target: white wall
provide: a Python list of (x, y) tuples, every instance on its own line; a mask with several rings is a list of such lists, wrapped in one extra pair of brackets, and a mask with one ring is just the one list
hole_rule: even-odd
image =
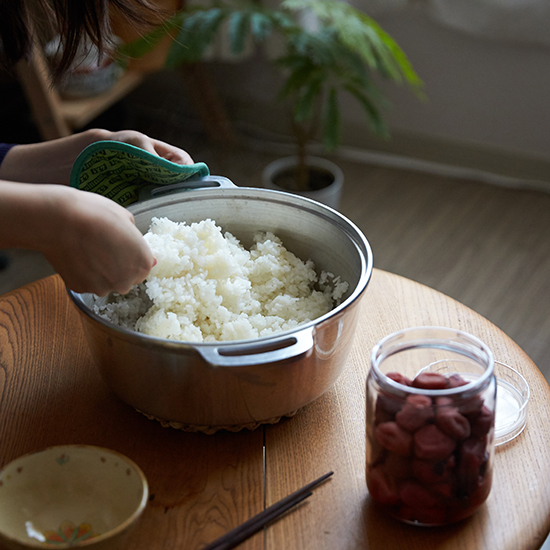
[[(387, 14), (377, 16), (377, 20), (404, 50), (424, 83), (428, 101), (424, 103), (418, 101), (408, 90), (385, 87), (394, 105), (388, 117), (391, 127), (397, 130), (509, 150), (550, 159), (550, 47), (490, 40), (481, 38), (452, 29), (431, 19), (421, 10), (409, 8)], [(355, 120), (354, 109), (346, 115), (351, 120)]]

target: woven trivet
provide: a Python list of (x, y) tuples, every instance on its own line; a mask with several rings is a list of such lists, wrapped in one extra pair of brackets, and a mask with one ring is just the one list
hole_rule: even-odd
[(290, 413), (273, 418), (261, 421), (243, 424), (233, 425), (218, 425), (214, 426), (204, 425), (187, 424), (175, 421), (165, 420), (136, 409), (140, 413), (147, 417), (148, 419), (156, 421), (166, 428), (172, 428), (187, 432), (198, 432), (210, 435), (222, 430), (233, 432), (237, 432), (243, 430), (254, 430), (262, 425), (270, 425), (278, 423), (283, 418), (289, 418), (295, 416), (299, 409), (298, 409)]

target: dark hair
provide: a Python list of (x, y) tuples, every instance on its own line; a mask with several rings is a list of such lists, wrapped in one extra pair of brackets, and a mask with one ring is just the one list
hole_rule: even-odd
[(7, 68), (11, 67), (20, 60), (30, 56), (34, 40), (39, 40), (44, 31), (55, 32), (60, 35), (62, 49), (52, 68), (53, 74), (58, 77), (69, 68), (77, 53), (80, 45), (87, 40), (93, 44), (103, 53), (110, 36), (110, 10), (117, 11), (122, 16), (139, 27), (146, 27), (159, 23), (159, 17), (164, 12), (147, 0), (0, 0), (0, 59)]

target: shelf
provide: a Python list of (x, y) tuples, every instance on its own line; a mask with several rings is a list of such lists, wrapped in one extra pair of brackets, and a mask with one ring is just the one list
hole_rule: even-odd
[(134, 89), (141, 83), (144, 77), (143, 73), (136, 71), (128, 71), (124, 73), (114, 86), (105, 92), (91, 97), (70, 99), (62, 97), (52, 81), (47, 61), (41, 48), (35, 45), (30, 60), (19, 62), (17, 66), (18, 78), (24, 91), (32, 111), (34, 119), (43, 140), (48, 140), (66, 136), (83, 127)]
[[(35, 44), (30, 61), (20, 61), (17, 65), (18, 78), (27, 98), (36, 125), (43, 140), (49, 140), (67, 136), (82, 128), (137, 87), (151, 71), (129, 70), (125, 72), (112, 88), (100, 94), (85, 98), (63, 98), (53, 83), (50, 71), (43, 50)], [(215, 142), (233, 143), (235, 138), (223, 104), (218, 95), (214, 85), (210, 80), (202, 64), (192, 64), (181, 68), (184, 75), (183, 80), (186, 85), (191, 98), (210, 138)]]
[(62, 116), (71, 128), (78, 129), (84, 126), (136, 88), (143, 81), (144, 75), (136, 71), (129, 71), (124, 73), (112, 88), (102, 93), (92, 97), (73, 99), (60, 97), (60, 108)]

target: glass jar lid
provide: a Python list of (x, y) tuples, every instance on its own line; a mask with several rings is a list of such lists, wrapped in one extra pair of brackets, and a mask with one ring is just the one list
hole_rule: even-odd
[(511, 367), (501, 362), (495, 360), (494, 371), (497, 383), (497, 392), (495, 422), (495, 446), (500, 446), (512, 440), (520, 434), (525, 428), (527, 417), (527, 407), (530, 396), (530, 389), (526, 380), (521, 374)]

